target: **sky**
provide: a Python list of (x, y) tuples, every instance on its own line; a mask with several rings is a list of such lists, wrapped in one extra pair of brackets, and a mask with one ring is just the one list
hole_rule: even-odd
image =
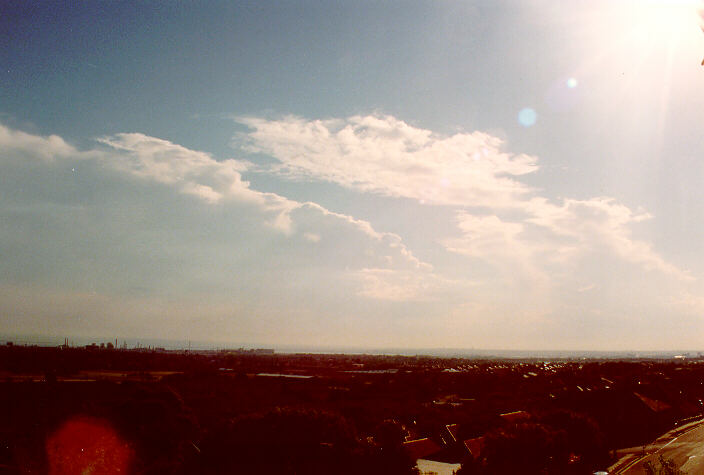
[(704, 38), (697, 2), (617, 1), (257, 1), (247, 2), (1, 2), (0, 18), (0, 334), (200, 340), (225, 344), (345, 348), (458, 348), (558, 350), (663, 350), (704, 348), (704, 66)]

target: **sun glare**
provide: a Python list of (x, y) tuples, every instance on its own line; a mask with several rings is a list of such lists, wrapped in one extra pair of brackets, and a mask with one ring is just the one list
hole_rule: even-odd
[(666, 43), (678, 38), (684, 34), (698, 29), (701, 24), (700, 10), (703, 2), (694, 0), (666, 1), (652, 1), (637, 2), (631, 6), (632, 10), (629, 12), (632, 23), (632, 33), (636, 39), (651, 43)]
[(698, 66), (704, 51), (704, 35), (701, 30), (704, 0), (635, 0), (622, 2), (613, 2), (607, 18), (602, 18), (609, 26), (604, 28), (594, 28), (603, 35), (594, 39), (600, 47), (592, 59), (585, 62), (584, 67), (589, 68), (610, 63), (620, 68), (626, 68), (635, 73), (632, 77), (638, 83), (627, 86), (652, 88), (651, 82), (643, 80), (643, 73), (649, 78), (660, 78), (668, 83), (673, 70), (683, 66), (692, 65)]

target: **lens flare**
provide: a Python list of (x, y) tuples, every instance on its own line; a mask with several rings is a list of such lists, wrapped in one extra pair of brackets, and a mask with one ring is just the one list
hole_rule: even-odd
[(47, 458), (50, 475), (62, 475), (91, 473), (95, 475), (102, 474), (128, 473), (132, 456), (132, 451), (129, 445), (123, 441), (107, 421), (81, 416), (69, 420), (47, 439), (46, 446)]
[(531, 108), (523, 108), (518, 115), (518, 121), (522, 126), (527, 127), (533, 126), (536, 122), (537, 118), (537, 114), (535, 110)]

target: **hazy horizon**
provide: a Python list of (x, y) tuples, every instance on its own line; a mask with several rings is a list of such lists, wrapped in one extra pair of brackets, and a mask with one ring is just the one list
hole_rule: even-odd
[(596, 358), (647, 357), (672, 357), (677, 356), (698, 357), (700, 353), (704, 353), (703, 349), (683, 348), (666, 350), (660, 349), (635, 348), (619, 350), (594, 350), (583, 348), (552, 348), (536, 349), (532, 348), (448, 347), (379, 347), (359, 345), (355, 346), (332, 346), (321, 344), (302, 345), (293, 343), (269, 346), (250, 342), (223, 341), (173, 340), (154, 338), (137, 338), (123, 337), (22, 335), (0, 334), (0, 344), (11, 342), (15, 345), (49, 347), (60, 346), (67, 342), (70, 347), (81, 347), (93, 344), (102, 344), (113, 343), (117, 348), (138, 349), (192, 350), (196, 351), (272, 349), (278, 354), (304, 353), (309, 354), (359, 354), (382, 355), (427, 356), (446, 358), (456, 357), (539, 358), (566, 358), (587, 356)]
[(700, 347), (704, 332), (704, 170), (701, 120), (704, 109), (704, 41), (698, 2), (624, 1), (583, 2), (431, 1), (389, 2), (248, 2), (28, 4), (10, 1), (0, 6), (1, 43), (0, 98), (0, 333), (53, 336), (121, 335), (133, 340), (253, 342), (257, 345), (344, 348), (498, 348), (543, 351), (665, 351)]

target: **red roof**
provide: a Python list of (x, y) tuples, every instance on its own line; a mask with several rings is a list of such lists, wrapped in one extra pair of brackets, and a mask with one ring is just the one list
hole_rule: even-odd
[(657, 400), (651, 399), (643, 395), (634, 392), (634, 395), (640, 399), (646, 406), (654, 412), (660, 412), (671, 408), (671, 406), (666, 403)]
[(500, 417), (504, 419), (506, 422), (513, 423), (517, 423), (525, 421), (530, 419), (530, 414), (525, 411), (515, 411), (508, 413), (500, 414)]
[(459, 428), (458, 424), (449, 424), (451, 425), (446, 425), (446, 428), (449, 433), (452, 437), (455, 443), (458, 439), (458, 434)]
[(416, 460), (431, 455), (440, 451), (441, 447), (430, 439), (428, 438), (425, 438), (404, 442), (403, 447), (411, 459)]
[(478, 458), (480, 456), (482, 449), (484, 445), (484, 437), (476, 437), (478, 438), (469, 439), (464, 441), (464, 445), (474, 458)]

